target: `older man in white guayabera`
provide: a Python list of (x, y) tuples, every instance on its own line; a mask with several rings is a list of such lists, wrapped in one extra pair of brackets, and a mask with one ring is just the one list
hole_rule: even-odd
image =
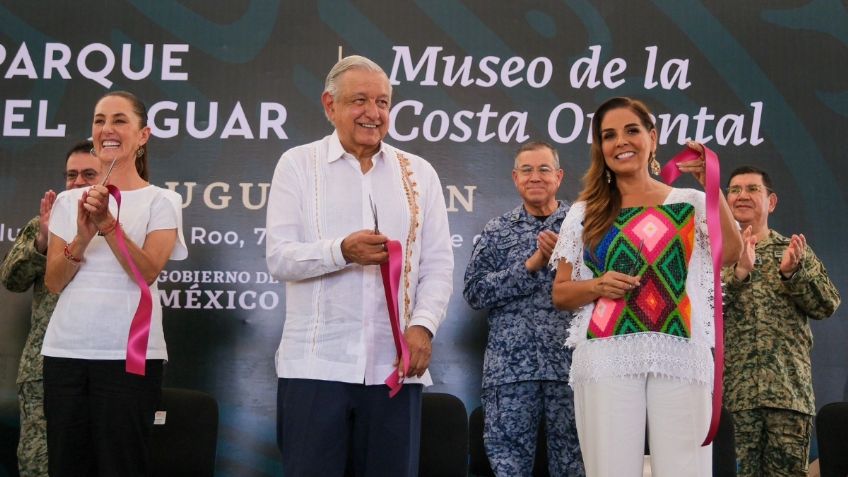
[[(357, 55), (340, 60), (329, 72), (321, 99), (327, 117), (336, 130), (319, 141), (289, 149), (281, 158), (274, 173), (267, 211), (267, 265), (272, 276), (286, 283), (286, 314), (283, 334), (277, 354), (278, 394), (277, 436), (285, 475), (302, 476), (344, 475), (346, 468), (360, 476), (417, 476), (422, 387), (432, 383), (429, 373), (431, 342), (444, 318), (452, 287), (453, 260), (445, 203), (438, 175), (426, 160), (386, 144), (392, 91), (387, 76), (375, 62)], [(397, 296), (401, 334), (393, 335), (379, 266), (389, 259), (387, 244), (392, 239), (403, 245)], [(391, 399), (385, 379), (397, 371), (405, 383)], [(406, 342), (409, 352), (409, 367), (400, 366), (395, 340)]]

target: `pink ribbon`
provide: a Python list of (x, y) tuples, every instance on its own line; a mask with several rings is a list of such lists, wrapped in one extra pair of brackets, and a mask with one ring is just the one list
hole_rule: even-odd
[[(714, 381), (712, 401), (712, 412), (709, 430), (702, 446), (707, 446), (712, 442), (717, 432), (721, 414), (723, 387), (724, 346), (723, 339), (723, 305), (721, 289), (721, 272), (723, 243), (719, 213), (720, 201), (720, 169), (717, 155), (711, 150), (704, 146), (705, 168), (706, 177), (705, 184), (707, 225), (709, 233), (714, 275), (714, 312), (715, 334), (714, 363)], [(696, 160), (700, 157), (699, 153), (688, 147), (675, 156), (663, 167), (660, 176), (665, 183), (671, 185), (682, 173), (676, 165), (681, 162)]]
[(400, 323), (399, 317), (398, 294), (403, 257), (401, 243), (396, 240), (391, 240), (386, 243), (388, 255), (388, 260), (380, 265), (387, 306), (399, 366), (388, 376), (384, 382), (390, 388), (389, 397), (394, 397), (401, 389), (403, 385), (403, 379), (399, 372), (401, 365), (404, 377), (408, 373), (410, 356)]
[(125, 259), (141, 292), (139, 302), (129, 330), (126, 357), (126, 371), (133, 374), (145, 376), (146, 360), (152, 312), (152, 297), (148, 286), (132, 257), (127, 247), (123, 232), (119, 224), (121, 197), (120, 190), (112, 184), (106, 186), (110, 194), (115, 198), (117, 205), (115, 234), (118, 249)]

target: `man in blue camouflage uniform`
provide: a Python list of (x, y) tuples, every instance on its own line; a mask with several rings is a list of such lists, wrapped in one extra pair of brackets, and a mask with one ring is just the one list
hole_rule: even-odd
[(740, 477), (807, 476), (808, 456), (815, 405), (812, 383), (810, 353), (813, 341), (808, 319), (823, 319), (832, 315), (840, 303), (840, 296), (822, 264), (807, 244), (802, 234), (785, 237), (768, 227), (768, 216), (776, 208), (777, 198), (767, 172), (746, 165), (732, 171), (727, 194), (728, 203), (735, 218), (742, 226), (743, 248), (737, 264), (724, 270), (722, 276), (725, 287), (725, 353), (724, 402), (733, 415)]
[(465, 274), (464, 297), (473, 309), (489, 308), (488, 322), (489, 332), (484, 362), (482, 402), (484, 409), (484, 446), (495, 475), (512, 477), (532, 475), (540, 419), (545, 420), (550, 475), (558, 476), (583, 476), (584, 472), (574, 420), (573, 395), (567, 383), (572, 352), (563, 346), (572, 315), (553, 308), (550, 294), (555, 272), (547, 266), (558, 237), (559, 229), (569, 207), (555, 198), (564, 174), (555, 149), (546, 143), (532, 142), (522, 146), (516, 155), (512, 177), (523, 203), (511, 211), (490, 221), (485, 227), (476, 245)]
[[(17, 379), (21, 427), (17, 452), (19, 473), (21, 477), (48, 476), (46, 434), (46, 423), (43, 410), (42, 360), (41, 351), (44, 335), (58, 296), (49, 292), (44, 284), (49, 218), (56, 193), (49, 189), (41, 200), (39, 216), (35, 217), (18, 233), (15, 242), (0, 266), (0, 280), (7, 289), (14, 292), (24, 292), (32, 286), (33, 294), (30, 329), (20, 361)], [(90, 154), (92, 144), (86, 141), (77, 144), (67, 153), (65, 171), (66, 189), (89, 186), (96, 183), (100, 175), (100, 160)]]

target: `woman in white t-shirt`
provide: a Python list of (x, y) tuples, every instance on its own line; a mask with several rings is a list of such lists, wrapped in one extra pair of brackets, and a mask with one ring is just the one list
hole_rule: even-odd
[[(187, 251), (182, 233), (181, 198), (176, 193), (148, 183), (147, 143), (150, 136), (145, 105), (130, 92), (109, 92), (96, 103), (92, 125), (93, 153), (101, 159), (104, 178), (112, 166), (107, 183), (118, 187), (121, 197), (120, 222), (116, 221), (117, 204), (104, 185), (66, 191), (58, 195), (50, 217), (50, 235), (45, 282), (50, 291), (61, 294), (46, 332), (42, 351), (50, 476), (143, 476), (149, 471), (149, 439), (154, 414), (160, 400), (163, 368), (167, 355), (162, 325), (162, 311), (155, 280), (169, 259), (186, 259)], [(144, 376), (126, 372), (127, 342), (131, 323), (139, 302), (140, 290), (127, 262), (120, 251), (116, 235), (118, 229), (123, 233), (127, 249), (152, 294), (152, 310)]]

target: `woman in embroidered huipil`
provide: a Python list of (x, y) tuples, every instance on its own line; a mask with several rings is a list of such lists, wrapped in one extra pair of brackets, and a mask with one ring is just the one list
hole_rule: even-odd
[[(700, 447), (709, 426), (713, 369), (713, 277), (703, 191), (673, 188), (651, 177), (660, 173), (656, 159), (657, 133), (646, 105), (628, 98), (613, 98), (602, 104), (594, 116), (592, 127), (591, 165), (584, 178), (584, 189), (563, 223), (552, 261), (558, 267), (553, 289), (553, 302), (558, 308), (577, 310), (566, 344), (575, 348), (569, 380), (574, 389), (577, 427), (587, 476), (636, 476), (642, 473), (646, 417), (649, 428), (653, 476), (711, 476), (711, 447)], [(724, 243), (723, 263), (732, 263), (740, 245), (739, 232), (722, 196), (720, 207), (721, 226)], [(703, 186), (705, 169), (703, 157), (678, 164), (682, 172), (691, 172)], [(702, 154), (703, 146), (691, 142), (687, 145)]]

